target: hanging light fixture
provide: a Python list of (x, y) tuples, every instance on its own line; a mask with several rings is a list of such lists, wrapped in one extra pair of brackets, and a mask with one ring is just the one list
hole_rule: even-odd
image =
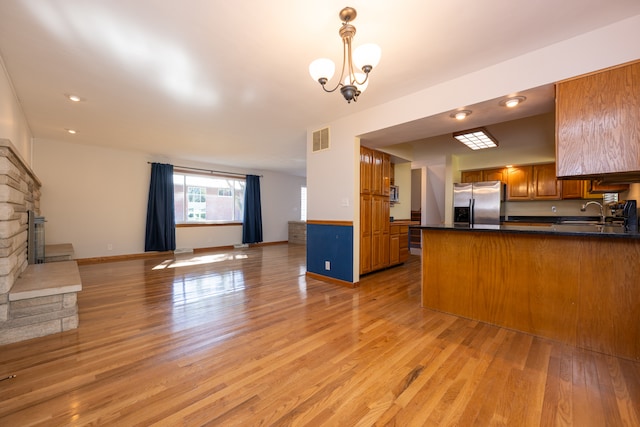
[[(352, 100), (356, 103), (358, 96), (367, 88), (369, 74), (373, 68), (378, 65), (381, 54), (379, 46), (372, 44), (366, 44), (359, 47), (352, 52), (352, 41), (357, 29), (349, 23), (357, 17), (357, 11), (351, 7), (345, 7), (340, 11), (339, 16), (342, 22), (339, 32), (343, 43), (343, 58), (341, 75), (336, 86), (332, 89), (327, 89), (326, 85), (335, 73), (335, 66), (334, 62), (326, 58), (317, 59), (310, 64), (309, 69), (312, 78), (320, 83), (326, 92), (333, 92), (338, 88), (349, 104)], [(364, 74), (359, 73), (360, 69)]]

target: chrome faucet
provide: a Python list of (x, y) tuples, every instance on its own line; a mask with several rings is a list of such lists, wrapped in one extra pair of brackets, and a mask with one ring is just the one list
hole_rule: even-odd
[(604, 224), (605, 223), (605, 219), (604, 208), (602, 204), (596, 201), (588, 201), (587, 203), (583, 204), (580, 210), (583, 212), (586, 211), (587, 206), (593, 204), (597, 205), (600, 209), (601, 222)]

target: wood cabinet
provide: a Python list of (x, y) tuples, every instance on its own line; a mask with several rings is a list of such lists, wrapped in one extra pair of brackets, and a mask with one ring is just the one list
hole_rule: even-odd
[(597, 177), (606, 174), (640, 172), (640, 60), (628, 64), (568, 80), (560, 82), (556, 85), (556, 145), (557, 177), (581, 176)]
[(507, 168), (496, 168), (494, 169), (489, 169), (466, 171), (461, 171), (461, 183), (468, 183), (486, 181), (500, 181), (506, 184), (507, 182)]
[(500, 168), (498, 169), (493, 169), (483, 170), (483, 181), (500, 181), (506, 184), (507, 182), (507, 168)]
[(371, 194), (372, 190), (371, 188), (372, 180), (373, 151), (370, 148), (360, 146), (360, 194)]
[(388, 197), (377, 195), (373, 195), (371, 201), (372, 210), (371, 231), (371, 271), (382, 269), (389, 265), (389, 202)]
[(389, 234), (389, 212), (390, 208), (389, 191), (391, 172), (390, 155), (364, 147), (360, 147), (360, 269), (360, 275), (389, 266), (390, 247)]
[(562, 197), (562, 181), (557, 180), (555, 163), (550, 164), (534, 165), (533, 168), (532, 193), (532, 198), (536, 200), (560, 200)]
[(592, 180), (587, 182), (587, 191), (592, 194), (615, 193), (625, 191), (629, 189), (629, 184), (602, 184), (594, 180)]
[(389, 196), (390, 188), (391, 168), (390, 155), (376, 150), (370, 150), (372, 153), (371, 176), (371, 193), (379, 195)]
[(479, 182), (483, 181), (482, 176), (482, 170), (477, 170), (473, 171), (462, 171), (461, 174), (461, 182), (464, 183), (468, 183)]
[(520, 167), (515, 167), (509, 168), (508, 173), (506, 191), (506, 200), (510, 201), (523, 200), (531, 200), (531, 183), (533, 175), (533, 166), (522, 166)]
[(602, 195), (605, 193), (617, 193), (628, 190), (628, 184), (619, 184), (613, 185), (601, 184), (593, 180), (562, 180), (562, 199), (602, 199)]
[(409, 229), (408, 225), (390, 223), (390, 265), (400, 264), (406, 262), (409, 256)]
[(587, 181), (581, 180), (566, 180), (562, 182), (562, 199), (580, 199), (584, 198), (586, 190), (586, 185)]
[(360, 199), (360, 275), (371, 271), (371, 238), (372, 216), (371, 194), (361, 194)]
[(562, 183), (556, 179), (555, 172), (555, 163), (548, 164), (519, 166), (508, 168), (506, 201), (551, 200), (560, 200), (562, 197)]

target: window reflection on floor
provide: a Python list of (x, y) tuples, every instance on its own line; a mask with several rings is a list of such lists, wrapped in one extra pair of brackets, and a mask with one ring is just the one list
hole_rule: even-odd
[(234, 270), (217, 273), (211, 273), (204, 276), (188, 277), (177, 277), (173, 283), (173, 305), (186, 304), (206, 298), (242, 291), (245, 289), (244, 275), (242, 271)]
[(206, 264), (215, 263), (230, 260), (245, 259), (249, 257), (245, 254), (230, 254), (222, 253), (224, 254), (219, 254), (199, 256), (191, 256), (187, 258), (181, 258), (166, 260), (154, 267), (153, 270), (156, 270), (168, 268), (176, 268), (183, 267)]

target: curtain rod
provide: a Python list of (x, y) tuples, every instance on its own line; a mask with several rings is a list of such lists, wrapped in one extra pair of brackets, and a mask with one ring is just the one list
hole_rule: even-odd
[[(212, 173), (220, 173), (230, 175), (247, 176), (247, 174), (237, 173), (233, 172), (229, 172), (217, 170), (206, 169), (190, 167), (174, 165), (172, 165), (176, 168), (190, 170), (196, 171), (200, 171)], [(147, 164), (151, 164), (156, 162), (147, 162)], [(263, 175), (258, 175), (259, 177), (263, 177)]]

